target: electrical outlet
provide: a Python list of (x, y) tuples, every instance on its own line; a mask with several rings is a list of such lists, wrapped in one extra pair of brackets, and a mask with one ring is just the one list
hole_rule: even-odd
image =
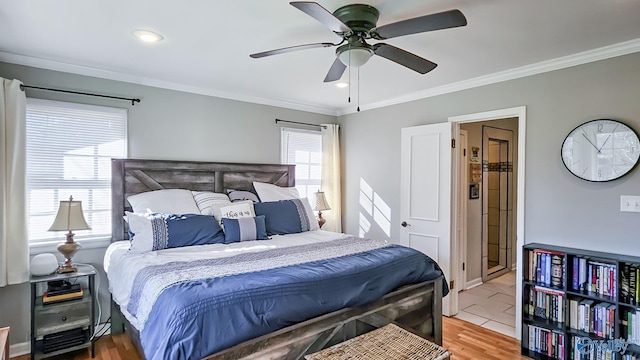
[(623, 194), (620, 198), (620, 211), (623, 212), (640, 212), (640, 196), (625, 196)]

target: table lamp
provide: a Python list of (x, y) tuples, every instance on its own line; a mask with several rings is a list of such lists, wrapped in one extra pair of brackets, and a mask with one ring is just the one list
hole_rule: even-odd
[(316, 203), (315, 208), (314, 210), (318, 211), (318, 224), (321, 229), (323, 225), (324, 225), (326, 221), (322, 216), (322, 211), (329, 210), (330, 210), (330, 208), (327, 202), (325, 195), (325, 193), (321, 191), (317, 191), (319, 192), (316, 192)]
[(63, 273), (76, 272), (77, 268), (72, 265), (71, 258), (80, 249), (80, 244), (73, 241), (74, 234), (71, 230), (89, 230), (91, 229), (84, 218), (81, 201), (74, 201), (71, 195), (68, 201), (60, 201), (58, 212), (54, 222), (48, 231), (68, 231), (66, 241), (61, 243), (57, 246), (57, 250), (65, 257), (65, 262), (58, 268), (57, 273)]

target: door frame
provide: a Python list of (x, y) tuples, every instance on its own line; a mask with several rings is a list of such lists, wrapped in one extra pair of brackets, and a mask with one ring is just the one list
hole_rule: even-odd
[[(516, 240), (516, 264), (518, 271), (516, 275), (516, 339), (521, 340), (522, 331), (521, 327), (522, 315), (522, 274), (523, 262), (521, 249), (524, 245), (525, 215), (525, 163), (526, 119), (526, 106), (516, 107), (449, 117), (448, 121), (454, 125), (452, 133), (455, 138), (456, 143), (459, 143), (460, 124), (509, 118), (518, 118), (518, 150), (517, 192), (516, 221), (517, 225)], [(461, 181), (458, 162), (460, 157), (459, 152), (460, 146), (455, 146), (452, 160), (452, 206), (456, 208), (452, 210), (451, 233), (453, 237), (452, 244), (457, 249), (452, 249), (451, 254), (456, 257), (458, 253), (457, 224), (457, 208), (459, 204), (459, 182)], [(452, 279), (457, 279), (459, 267), (458, 263), (459, 259), (455, 258), (451, 260)], [(458, 303), (451, 301), (451, 314), (456, 314), (458, 310)]]
[[(460, 195), (458, 198), (458, 208), (456, 208), (456, 217), (460, 210), (462, 214), (460, 223), (456, 223), (456, 229), (458, 229), (460, 235), (457, 239), (458, 251), (458, 256), (459, 260), (458, 265), (457, 285), (455, 290), (459, 292), (466, 289), (467, 277), (466, 265), (467, 261), (467, 202), (469, 189), (468, 182), (464, 180), (468, 178), (468, 151), (460, 157), (460, 151), (457, 151), (461, 162), (464, 158), (464, 164), (458, 163), (459, 175), (463, 181), (458, 181), (459, 191)], [(457, 142), (461, 150), (467, 150), (468, 146), (468, 135), (466, 130), (459, 129)], [(464, 140), (460, 140), (460, 135), (464, 135)]]

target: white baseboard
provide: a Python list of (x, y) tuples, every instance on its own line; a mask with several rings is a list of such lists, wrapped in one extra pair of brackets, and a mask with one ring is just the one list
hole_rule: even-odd
[[(10, 346), (9, 352), (10, 356), (8, 357), (12, 358), (24, 355), (29, 354), (31, 353), (30, 348), (30, 342), (22, 342), (24, 343), (19, 343), (11, 345)], [(101, 336), (110, 335), (111, 331), (110, 326), (109, 324), (109, 329)]]
[(483, 284), (482, 279), (483, 278), (476, 278), (466, 283), (466, 288), (467, 290), (478, 286)]
[(24, 343), (20, 343), (11, 345), (9, 350), (10, 358), (16, 357), (28, 354), (30, 354), (30, 342), (22, 342)]

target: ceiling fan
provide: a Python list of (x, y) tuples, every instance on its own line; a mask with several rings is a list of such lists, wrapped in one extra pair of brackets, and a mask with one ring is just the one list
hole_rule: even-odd
[(375, 7), (364, 4), (352, 4), (341, 7), (332, 13), (327, 10), (316, 2), (301, 1), (289, 3), (293, 6), (317, 20), (342, 38), (341, 43), (314, 43), (288, 47), (258, 53), (250, 54), (250, 58), (258, 58), (300, 50), (323, 47), (337, 47), (335, 60), (324, 80), (328, 82), (339, 80), (348, 66), (358, 67), (366, 63), (372, 55), (376, 55), (386, 58), (419, 73), (424, 74), (434, 69), (438, 65), (421, 57), (386, 43), (378, 43), (371, 45), (365, 41), (369, 39), (383, 40), (406, 35), (450, 28), (463, 26), (467, 24), (465, 16), (458, 9), (413, 18), (377, 27), (379, 12)]

